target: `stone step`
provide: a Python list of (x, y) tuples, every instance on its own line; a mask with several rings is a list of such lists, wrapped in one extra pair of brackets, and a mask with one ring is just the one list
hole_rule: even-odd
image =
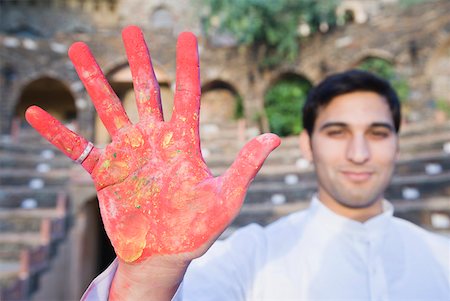
[[(400, 140), (400, 152), (401, 156), (406, 156), (410, 153), (416, 155), (426, 152), (434, 151), (444, 153), (444, 147), (450, 148), (450, 131), (447, 132), (435, 133), (429, 135), (410, 138), (406, 140)], [(206, 162), (208, 162), (212, 167), (219, 166), (224, 162), (229, 163), (233, 161), (239, 152), (242, 146), (236, 143), (223, 145), (222, 146), (218, 140), (218, 144), (211, 148), (202, 147), (203, 154)], [(272, 152), (267, 161), (267, 163), (279, 164), (280, 162), (287, 162), (292, 163), (302, 157), (299, 147), (298, 141), (298, 137), (287, 137), (282, 139), (280, 146)], [(450, 152), (447, 149), (447, 154)]]
[(34, 189), (26, 187), (2, 186), (0, 189), (0, 208), (19, 208), (23, 207), (28, 208), (28, 207), (35, 208), (33, 207), (42, 208), (55, 208), (57, 204), (58, 197), (63, 189), (60, 187), (45, 187), (41, 189)]
[(433, 120), (425, 121), (414, 123), (410, 123), (402, 125), (400, 132), (401, 139), (405, 139), (409, 137), (413, 137), (422, 136), (434, 133), (441, 132), (446, 132), (450, 131), (450, 120), (446, 121), (442, 123), (438, 123)]
[(19, 153), (28, 154), (32, 153), (37, 154), (44, 150), (50, 150), (56, 153), (60, 153), (59, 152), (56, 147), (55, 147), (44, 139), (42, 143), (27, 142), (23, 142), (9, 141), (0, 140), (0, 153), (8, 152)]
[(0, 260), (5, 261), (18, 261), (20, 258), (20, 250), (27, 249), (33, 249), (40, 246), (42, 244), (42, 240), (40, 234), (32, 232), (18, 234), (14, 232), (2, 232), (0, 235)]
[[(396, 167), (395, 176), (407, 176), (413, 174), (428, 174), (430, 175), (439, 174), (446, 171), (450, 171), (450, 155), (440, 153), (433, 156), (426, 156), (421, 158), (402, 160), (398, 161)], [(291, 172), (278, 173), (273, 171), (271, 172), (264, 171), (265, 165), (262, 169), (253, 182), (273, 182), (296, 183), (299, 181), (310, 180), (315, 179), (314, 169), (312, 167), (301, 170), (295, 166), (295, 169), (287, 169), (287, 171), (291, 170)], [(279, 167), (276, 171), (282, 170)]]
[(27, 153), (19, 152), (12, 150), (4, 151), (0, 151), (0, 167), (5, 168), (10, 167), (14, 167), (35, 168), (38, 164), (45, 163), (54, 168), (70, 167), (74, 163), (58, 150), (45, 149), (43, 150), (31, 151)]
[(42, 221), (45, 219), (54, 219), (60, 217), (61, 213), (57, 210), (53, 208), (36, 208), (34, 209), (9, 209), (11, 210), (0, 209), (0, 232), (12, 232), (16, 233), (33, 232), (38, 232), (42, 231)]
[[(422, 174), (397, 177), (393, 178), (391, 183), (386, 192), (386, 198), (393, 199), (412, 198), (440, 196), (450, 197), (450, 171), (431, 176)], [(296, 183), (290, 184), (278, 182), (255, 182), (251, 184), (247, 193), (245, 203), (289, 203), (299, 199), (308, 199), (317, 191), (317, 184), (314, 180), (310, 179)]]
[(0, 288), (4, 287), (8, 287), (10, 285), (18, 278), (21, 266), (19, 261), (17, 260), (1, 260), (0, 258)]
[(415, 152), (419, 152), (423, 150), (442, 150), (446, 144), (450, 142), (450, 131), (447, 132), (437, 133), (419, 136), (415, 136), (407, 140), (400, 140), (400, 152), (406, 153)]
[(239, 129), (238, 124), (230, 122), (232, 123), (220, 124), (201, 124), (199, 130), (202, 141), (215, 140), (215, 139), (226, 140), (235, 140), (239, 135)]
[[(293, 201), (290, 203), (286, 203), (277, 205), (269, 203), (248, 203), (243, 205), (239, 214), (230, 227), (237, 228), (253, 223), (257, 223), (261, 225), (266, 225), (288, 214), (308, 208), (310, 203), (310, 198)], [(395, 215), (410, 220), (414, 218), (414, 214), (428, 212), (446, 212), (450, 215), (450, 207), (449, 198), (443, 197), (433, 197), (431, 198), (425, 198), (414, 200), (394, 199), (390, 200), (394, 207), (394, 211)], [(418, 224), (422, 224), (424, 221), (413, 220)], [(428, 227), (434, 231), (440, 230), (435, 227)]]
[(5, 173), (9, 170), (0, 170), (0, 186), (22, 186), (32, 188), (40, 188), (52, 186), (58, 186), (60, 187), (66, 185), (69, 179), (69, 170), (57, 170), (47, 173), (43, 174), (38, 172), (34, 170), (26, 172), (26, 170), (13, 170), (9, 173)]
[[(296, 157), (293, 152), (285, 154), (277, 150), (276, 150), (270, 154), (268, 158), (264, 163), (259, 172), (257, 177), (277, 175), (284, 176), (290, 174), (301, 174), (313, 172), (313, 167), (308, 162), (301, 158), (299, 151)], [(424, 171), (427, 164), (443, 162), (444, 165), (447, 166), (450, 154), (446, 153), (441, 149), (438, 150), (424, 151), (414, 154), (400, 154), (398, 164), (399, 168), (401, 165), (401, 174), (406, 169), (407, 171), (407, 165), (411, 164), (415, 166), (413, 169), (421, 169), (415, 164), (423, 164)], [(215, 176), (223, 174), (232, 163), (235, 157), (222, 157), (222, 160), (216, 156), (216, 160), (208, 157), (205, 161)], [(416, 163), (412, 163), (417, 160), (419, 161)], [(428, 168), (433, 169), (433, 167)]]

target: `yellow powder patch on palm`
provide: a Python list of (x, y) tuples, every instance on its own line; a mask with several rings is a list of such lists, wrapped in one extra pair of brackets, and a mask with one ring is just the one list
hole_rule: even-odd
[(146, 236), (149, 228), (149, 224), (146, 218), (141, 214), (134, 214), (130, 215), (119, 222), (121, 224), (117, 226), (117, 235), (115, 241), (114, 247), (117, 254), (120, 258), (126, 262), (133, 262), (140, 258), (146, 245)]
[(173, 136), (173, 132), (168, 132), (164, 137), (163, 139), (162, 146), (164, 149), (168, 147), (170, 143)]
[(130, 147), (137, 148), (143, 145), (144, 143), (144, 139), (142, 135), (138, 130), (134, 130), (126, 136), (125, 141), (128, 144), (132, 146)]
[(117, 129), (119, 129), (125, 126), (126, 124), (126, 122), (121, 118), (114, 118), (114, 124)]

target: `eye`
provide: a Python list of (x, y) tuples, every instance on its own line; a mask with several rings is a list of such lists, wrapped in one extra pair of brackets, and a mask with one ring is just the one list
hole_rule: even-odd
[(340, 137), (345, 135), (345, 130), (343, 129), (331, 129), (326, 132), (326, 135), (333, 138), (333, 137), (336, 138)]
[(370, 136), (377, 139), (382, 139), (386, 138), (390, 136), (390, 131), (386, 130), (371, 130), (369, 133)]

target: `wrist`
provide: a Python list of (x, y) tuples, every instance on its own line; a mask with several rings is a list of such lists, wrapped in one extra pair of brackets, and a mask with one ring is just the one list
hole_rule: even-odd
[(127, 263), (119, 259), (118, 267), (110, 288), (109, 297), (109, 301), (124, 300), (156, 300), (161, 301), (165, 300), (170, 301), (176, 292), (183, 279), (185, 273), (189, 263), (184, 261), (176, 262), (167, 259), (163, 256), (155, 256), (138, 263)]

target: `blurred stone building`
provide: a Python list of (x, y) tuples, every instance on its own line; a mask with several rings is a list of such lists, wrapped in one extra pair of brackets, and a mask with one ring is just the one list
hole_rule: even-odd
[[(356, 67), (366, 60), (375, 58), (385, 60), (407, 83), (411, 89), (405, 102), (406, 123), (426, 122), (434, 119), (437, 101), (450, 104), (450, 2), (446, 0), (429, 1), (406, 8), (400, 7), (396, 0), (343, 0), (336, 13), (345, 16), (346, 22), (331, 31), (324, 27), (323, 31), (307, 37), (302, 43), (300, 55), (295, 63), (285, 64), (267, 72), (256, 82), (248, 71), (253, 67), (240, 48), (224, 36), (206, 37), (202, 28), (201, 15), (204, 10), (199, 1), (161, 0), (0, 0), (0, 135), (12, 137), (20, 136), (19, 132), (28, 130), (23, 115), (28, 105), (37, 104), (100, 146), (108, 142), (110, 138), (97, 116), (94, 108), (67, 55), (68, 48), (74, 41), (83, 41), (88, 44), (113, 88), (123, 102), (125, 108), (133, 121), (137, 120), (131, 76), (120, 36), (121, 28), (134, 23), (143, 29), (153, 60), (153, 65), (161, 88), (165, 118), (170, 118), (175, 79), (175, 45), (177, 35), (182, 31), (192, 31), (198, 36), (201, 64), (202, 98), (201, 129), (206, 139), (219, 131), (230, 129), (226, 134), (231, 141), (243, 142), (265, 128), (257, 119), (264, 115), (264, 98), (267, 90), (284, 78), (296, 78), (314, 85), (327, 74)], [(76, 165), (70, 168), (69, 184), (64, 186), (70, 197), (72, 227), (59, 255), (59, 265), (55, 264), (53, 276), (48, 276), (35, 298), (54, 297), (61, 300), (78, 299), (89, 283), (110, 261), (113, 256), (102, 232), (95, 191), (88, 176)], [(204, 156), (219, 146), (223, 152), (230, 144), (222, 145), (217, 140), (205, 141)], [(243, 106), (243, 118), (237, 121), (235, 114), (237, 105)], [(217, 172), (221, 172), (221, 165), (217, 162)]]

